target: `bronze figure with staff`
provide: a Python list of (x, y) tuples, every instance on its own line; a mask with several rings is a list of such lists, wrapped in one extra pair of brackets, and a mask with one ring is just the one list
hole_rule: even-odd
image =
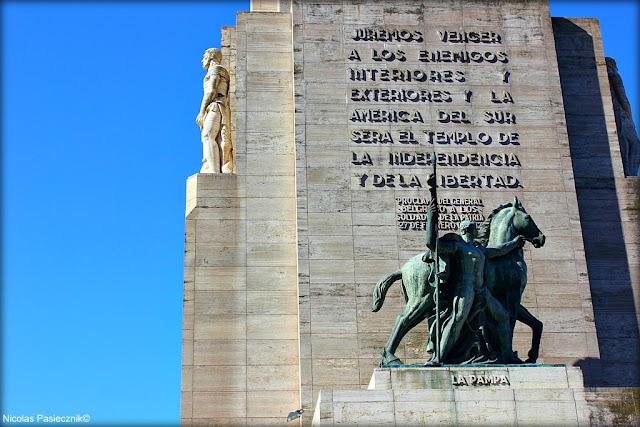
[[(387, 275), (374, 287), (372, 311), (378, 311), (382, 307), (387, 291), (393, 283), (400, 280), (406, 305), (402, 313), (398, 316), (392, 333), (382, 350), (381, 366), (403, 366), (395, 353), (404, 335), (423, 320), (428, 319), (430, 333), (427, 351), (430, 355), (425, 365), (472, 363), (521, 363), (512, 349), (513, 321), (521, 309), (509, 309), (492, 295), (498, 288), (493, 284), (501, 283), (521, 293), (522, 273), (513, 267), (523, 264), (522, 247), (527, 239), (537, 247), (544, 245), (544, 236), (516, 198), (512, 203), (505, 203), (494, 210), (483, 226), (483, 236), (479, 236), (476, 224), (468, 219), (459, 223), (459, 233), (447, 233), (438, 238), (437, 155), (432, 153), (432, 173), (428, 180), (431, 199), (427, 207), (425, 241), (428, 250), (411, 258), (399, 269)], [(488, 245), (485, 241), (490, 236), (496, 243)], [(485, 284), (485, 268), (491, 266), (486, 272), (489, 278)], [(532, 349), (535, 357), (537, 349)]]

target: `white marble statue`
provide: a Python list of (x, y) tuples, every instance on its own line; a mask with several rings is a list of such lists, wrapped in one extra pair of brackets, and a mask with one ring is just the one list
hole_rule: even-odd
[(201, 136), (203, 147), (203, 164), (200, 173), (235, 173), (235, 166), (231, 130), (229, 96), (230, 77), (228, 71), (220, 65), (222, 58), (221, 50), (214, 48), (210, 48), (205, 51), (202, 61), (203, 68), (208, 71), (203, 81), (204, 93), (200, 109), (196, 122), (201, 129)]

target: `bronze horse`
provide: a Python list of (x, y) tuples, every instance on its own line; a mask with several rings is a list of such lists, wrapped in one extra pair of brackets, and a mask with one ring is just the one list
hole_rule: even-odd
[[(389, 274), (374, 287), (372, 311), (376, 312), (382, 307), (386, 293), (392, 284), (402, 278), (402, 289), (406, 305), (402, 313), (397, 317), (395, 326), (382, 352), (381, 366), (401, 365), (403, 363), (394, 354), (403, 337), (413, 328), (426, 318), (435, 319), (434, 285), (436, 280), (434, 268), (434, 263), (423, 262), (424, 251), (411, 258), (399, 269)], [(527, 268), (521, 247), (504, 256), (487, 260), (485, 266), (485, 283), (492, 296), (499, 301), (510, 315), (510, 324), (511, 338), (516, 319), (529, 326), (533, 332), (532, 342), (526, 363), (535, 363), (538, 357), (543, 324), (521, 305), (521, 297), (527, 282)], [(478, 241), (482, 246), (493, 247), (521, 235), (538, 249), (545, 244), (545, 237), (529, 214), (528, 215), (516, 197), (513, 202), (504, 204), (493, 210), (482, 225)], [(433, 325), (429, 325), (432, 334), (434, 330)], [(441, 267), (444, 261), (439, 260)]]

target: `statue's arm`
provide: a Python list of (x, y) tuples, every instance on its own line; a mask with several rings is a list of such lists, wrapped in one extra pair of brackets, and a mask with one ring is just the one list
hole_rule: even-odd
[(207, 106), (215, 99), (216, 85), (218, 80), (217, 71), (214, 66), (213, 70), (208, 71), (204, 84), (204, 91), (199, 114), (198, 117), (203, 119), (206, 112)]
[(489, 247), (485, 248), (485, 256), (488, 258), (492, 258), (499, 257), (505, 255), (509, 253), (515, 249), (520, 248), (524, 245), (525, 240), (523, 236), (520, 235), (512, 240), (503, 244), (493, 248)]
[(437, 202), (434, 197), (430, 202), (427, 209), (425, 234), (424, 238), (425, 244), (432, 252), (435, 251), (436, 242), (437, 236), (437, 225), (435, 219), (437, 208)]

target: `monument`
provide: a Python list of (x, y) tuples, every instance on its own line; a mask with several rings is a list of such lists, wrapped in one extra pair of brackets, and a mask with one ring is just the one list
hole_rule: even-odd
[(610, 61), (608, 73), (596, 20), (551, 18), (546, 0), (445, 1), (435, 0), (372, 1), (304, 0), (252, 1), (252, 12), (238, 14), (236, 26), (222, 28), (222, 47), (205, 51), (205, 94), (197, 121), (201, 129), (204, 158), (202, 170), (187, 180), (181, 421), (184, 425), (347, 424), (513, 423), (538, 424), (634, 423), (637, 418), (640, 387), (638, 217), (640, 181), (631, 175), (638, 162), (637, 138), (621, 81)]

